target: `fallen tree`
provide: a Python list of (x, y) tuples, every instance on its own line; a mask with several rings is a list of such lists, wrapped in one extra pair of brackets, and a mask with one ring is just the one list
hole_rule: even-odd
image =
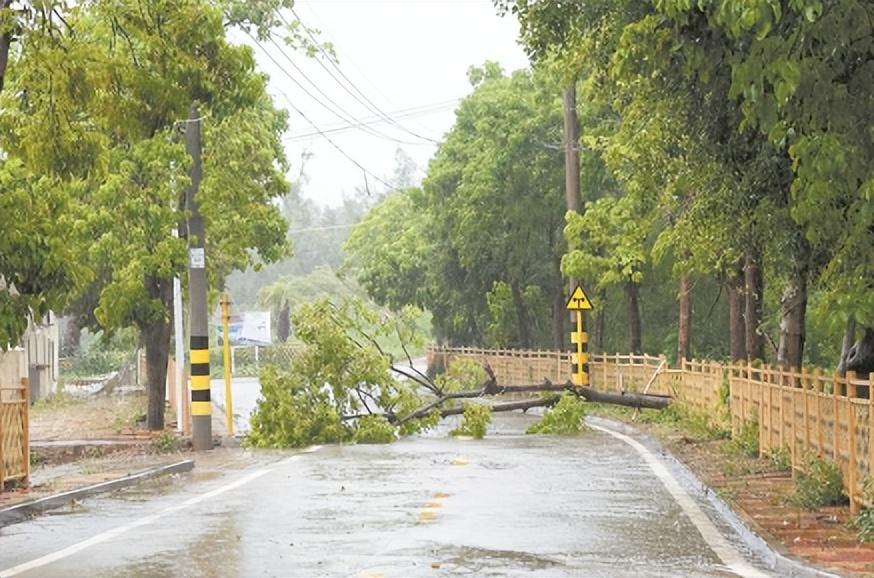
[[(336, 306), (324, 300), (303, 307), (294, 316), (295, 335), (305, 343), (304, 351), (285, 369), (269, 368), (261, 374), (262, 394), (252, 418), (252, 428), (246, 440), (252, 445), (263, 447), (294, 447), (317, 443), (370, 440), (387, 441), (432, 427), (442, 418), (464, 414), (471, 403), (487, 407), (489, 412), (524, 411), (534, 408), (553, 408), (566, 394), (593, 402), (617, 404), (631, 407), (663, 409), (672, 401), (665, 396), (600, 391), (568, 383), (557, 384), (545, 379), (539, 384), (499, 385), (492, 369), (463, 359), (451, 364), (444, 373), (433, 378), (416, 368), (404, 344), (413, 339), (411, 320), (404, 317), (388, 320), (354, 300)], [(406, 364), (398, 365), (381, 343), (390, 334), (402, 343)], [(535, 398), (507, 401), (499, 397), (520, 394), (542, 394)]]

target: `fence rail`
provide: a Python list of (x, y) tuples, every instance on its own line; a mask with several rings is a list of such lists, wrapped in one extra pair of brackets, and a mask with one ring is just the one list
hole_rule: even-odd
[(0, 492), (2, 492), (6, 483), (10, 481), (26, 481), (29, 476), (30, 461), (29, 456), (28, 396), (29, 386), (27, 379), (21, 379), (21, 383), (17, 386), (6, 386), (0, 385)]
[[(862, 505), (874, 506), (864, 488), (874, 477), (874, 373), (863, 379), (850, 372), (844, 377), (808, 371), (795, 372), (773, 367), (718, 363), (710, 361), (684, 361), (679, 368), (668, 368), (664, 357), (618, 354), (592, 354), (589, 366), (590, 383), (595, 388), (607, 391), (629, 391), (671, 395), (682, 407), (704, 414), (737, 432), (747, 423), (755, 422), (758, 426), (760, 455), (785, 448), (789, 453), (794, 470), (802, 469), (807, 455), (813, 454), (830, 460), (840, 468), (854, 513)], [(570, 356), (567, 352), (511, 350), (488, 350), (462, 347), (428, 349), (429, 364), (446, 364), (454, 357), (473, 359), (491, 366), (500, 384), (530, 383), (547, 380), (560, 383), (570, 381)]]

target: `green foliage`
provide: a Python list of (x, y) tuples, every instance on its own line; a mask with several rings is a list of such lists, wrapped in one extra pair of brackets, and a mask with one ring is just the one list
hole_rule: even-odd
[(776, 448), (769, 453), (769, 459), (773, 468), (777, 471), (790, 471), (792, 466), (791, 461), (791, 455), (788, 447), (782, 446), (784, 447)]
[(874, 541), (874, 508), (866, 507), (861, 510), (855, 517), (850, 520), (849, 525), (852, 529), (856, 530), (856, 535), (860, 542), (869, 542)]
[(683, 430), (690, 435), (702, 440), (725, 439), (731, 434), (719, 421), (704, 413), (690, 410), (683, 407), (678, 403), (671, 403), (667, 408), (651, 412), (641, 412), (640, 418), (643, 422), (669, 425)]
[(554, 407), (548, 409), (540, 420), (528, 428), (526, 433), (530, 434), (571, 435), (579, 433), (583, 426), (583, 422), (586, 412), (585, 402), (572, 393), (565, 392)]
[(29, 459), (31, 468), (37, 467), (45, 463), (48, 458), (43, 454), (35, 450), (30, 450)]
[(435, 378), (436, 385), (445, 393), (450, 393), (480, 387), (486, 381), (487, 375), (485, 371), (481, 365), (472, 359), (464, 359), (460, 358), (451, 360), (446, 370)]
[[(848, 522), (848, 526), (852, 529), (856, 530), (857, 538), (862, 542), (867, 542), (874, 541), (874, 508), (868, 506), (862, 508), (860, 512)], [(861, 498), (864, 503), (871, 504), (874, 499), (874, 479), (867, 477), (863, 481), (862, 485)]]
[[(336, 305), (323, 299), (300, 307), (293, 316), (296, 334), (303, 344), (301, 352), (293, 357), (288, 368), (283, 370), (269, 365), (261, 373), (262, 395), (252, 417), (252, 427), (246, 443), (258, 447), (300, 447), (312, 444), (341, 442), (355, 439), (357, 430), (363, 426), (362, 439), (386, 439), (385, 425), (372, 419), (361, 419), (356, 429), (352, 416), (374, 410), (390, 413), (402, 419), (427, 403), (413, 382), (399, 381), (393, 378), (389, 370), (392, 359), (379, 348), (379, 339), (397, 331), (395, 325), (355, 298)], [(432, 414), (419, 419), (407, 419), (398, 429), (399, 435), (409, 435), (437, 423)], [(395, 426), (388, 424), (393, 434)]]
[(462, 423), (457, 429), (452, 430), (451, 435), (456, 436), (467, 436), (476, 439), (481, 439), (485, 436), (489, 423), (491, 423), (492, 415), (491, 409), (488, 405), (473, 403), (465, 403)]
[(525, 347), (552, 342), (550, 308), (556, 295), (565, 291), (557, 264), (565, 245), (560, 233), (563, 224), (564, 206), (562, 157), (543, 144), (556, 140), (554, 129), (561, 124), (559, 96), (553, 77), (520, 71), (507, 76), (492, 62), (468, 71), (475, 90), (459, 106), (456, 122), (432, 162), (422, 189), (408, 189), (386, 196), (353, 231), (345, 247), (359, 282), (377, 302), (394, 309), (409, 303), (432, 312), (436, 338), (465, 343), (491, 343), (495, 345)]
[(153, 445), (158, 453), (172, 453), (177, 451), (178, 447), (178, 439), (174, 433), (165, 431), (163, 432), (153, 439)]
[(342, 442), (348, 440), (351, 432), (344, 426), (331, 400), (328, 388), (319, 384), (315, 385), (304, 382), (300, 373), (280, 373), (276, 368), (268, 367), (263, 370), (260, 377), (262, 395), (251, 418), (251, 428), (246, 438), (246, 443), (254, 447), (303, 447), (313, 444)]
[(726, 445), (727, 449), (734, 453), (748, 457), (754, 458), (759, 456), (759, 427), (758, 420), (754, 418), (743, 423), (737, 433), (733, 435)]
[(119, 370), (125, 361), (132, 360), (137, 349), (136, 332), (132, 331), (123, 331), (112, 335), (101, 334), (93, 335), (84, 331), (80, 341), (80, 347), (69, 365), (63, 372), (63, 377), (89, 377), (107, 374)]
[(375, 415), (368, 415), (358, 420), (353, 438), (356, 443), (377, 444), (392, 443), (396, 438), (396, 428), (383, 417)]
[(839, 468), (834, 464), (818, 456), (810, 455), (805, 461), (800, 471), (795, 478), (795, 491), (788, 499), (792, 504), (805, 509), (812, 510), (819, 507), (841, 505), (847, 503), (847, 498), (843, 489), (843, 479)]

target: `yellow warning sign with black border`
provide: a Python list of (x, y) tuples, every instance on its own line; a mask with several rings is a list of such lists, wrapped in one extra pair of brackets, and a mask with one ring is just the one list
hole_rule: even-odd
[(592, 305), (582, 287), (578, 284), (569, 299), (566, 306), (567, 310), (574, 311), (592, 310)]

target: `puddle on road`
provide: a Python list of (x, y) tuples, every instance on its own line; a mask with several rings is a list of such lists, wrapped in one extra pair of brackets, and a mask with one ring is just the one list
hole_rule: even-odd
[(435, 557), (442, 564), (447, 566), (452, 565), (478, 574), (485, 569), (495, 571), (502, 567), (517, 570), (524, 569), (530, 571), (551, 569), (565, 566), (562, 562), (546, 557), (524, 552), (509, 550), (496, 550), (467, 546), (450, 546), (435, 550)]

